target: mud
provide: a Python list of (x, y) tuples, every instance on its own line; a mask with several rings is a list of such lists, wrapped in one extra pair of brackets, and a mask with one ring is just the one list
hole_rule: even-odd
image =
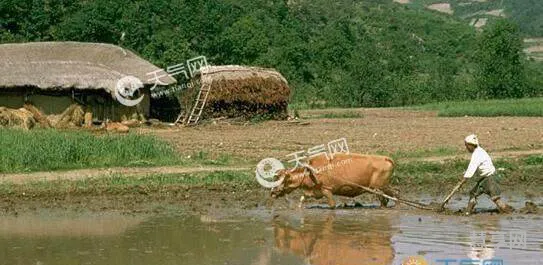
[[(98, 191), (89, 190), (76, 192), (24, 191), (24, 186), (14, 186), (21, 189), (13, 190), (10, 195), (0, 197), (0, 213), (10, 216), (41, 211), (45, 209), (96, 212), (114, 211), (129, 214), (137, 213), (156, 214), (169, 213), (172, 209), (190, 214), (202, 214), (224, 208), (227, 213), (237, 212), (242, 213), (256, 209), (274, 209), (281, 210), (298, 209), (301, 191), (296, 191), (284, 198), (272, 199), (269, 190), (253, 184), (211, 184), (209, 185), (179, 185), (169, 186), (156, 190), (151, 190), (141, 186), (129, 186), (110, 192), (106, 190)], [(514, 214), (543, 214), (539, 208), (543, 205), (543, 196), (539, 194), (533, 195), (528, 198), (520, 193), (508, 193), (503, 194), (502, 198), (516, 209)], [(446, 210), (442, 212), (422, 210), (403, 204), (388, 203), (388, 207), (398, 210), (406, 210), (438, 215), (461, 215), (468, 202), (468, 197), (462, 193), (458, 193), (447, 205)], [(374, 195), (366, 193), (352, 199), (347, 197), (335, 196), (338, 209), (377, 209), (380, 204), (378, 198)], [(432, 194), (404, 193), (401, 198), (419, 202), (435, 210), (443, 198)], [(487, 214), (497, 214), (494, 204), (482, 195), (476, 208), (476, 213)], [(328, 209), (326, 198), (319, 199), (307, 198), (303, 205), (304, 209)]]

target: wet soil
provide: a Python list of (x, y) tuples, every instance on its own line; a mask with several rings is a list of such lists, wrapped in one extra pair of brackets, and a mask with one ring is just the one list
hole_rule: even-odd
[[(272, 199), (268, 190), (252, 184), (215, 184), (213, 185), (177, 185), (154, 191), (147, 190), (143, 187), (128, 187), (111, 192), (103, 191), (98, 193), (92, 192), (58, 192), (54, 193), (50, 192), (29, 191), (25, 192), (23, 187), (12, 192), (10, 196), (0, 197), (0, 213), (15, 216), (24, 213), (40, 211), (44, 209), (58, 209), (79, 212), (83, 211), (98, 212), (113, 211), (130, 214), (135, 213), (150, 213), (154, 214), (167, 213), (173, 210), (193, 214), (205, 214), (209, 212), (243, 213), (257, 209), (274, 210), (299, 210), (299, 199), (302, 192), (296, 191), (283, 198)], [(528, 198), (522, 193), (517, 191), (513, 193), (505, 193), (503, 197), (508, 202), (517, 210), (513, 214), (543, 214), (539, 208), (543, 207), (543, 194), (533, 194)], [(462, 215), (463, 208), (467, 205), (468, 197), (462, 192), (454, 196), (447, 206), (447, 210), (442, 212), (423, 210), (418, 209), (402, 204), (389, 203), (389, 208), (399, 210), (408, 210), (414, 212), (424, 212), (431, 215)], [(375, 209), (380, 208), (378, 198), (371, 194), (364, 194), (353, 199), (337, 196), (337, 209)], [(441, 196), (434, 194), (404, 193), (401, 198), (417, 201), (433, 209), (442, 200)], [(329, 210), (326, 199), (319, 199), (307, 198), (303, 205), (303, 209), (316, 209)], [(483, 214), (496, 214), (495, 205), (483, 196), (479, 201), (477, 212)]]

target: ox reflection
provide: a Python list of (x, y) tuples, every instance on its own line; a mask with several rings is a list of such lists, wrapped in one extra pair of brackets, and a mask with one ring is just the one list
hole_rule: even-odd
[(330, 214), (325, 221), (312, 220), (296, 227), (289, 225), (285, 221), (275, 220), (274, 225), (275, 247), (283, 254), (291, 253), (301, 257), (307, 264), (318, 265), (328, 265), (332, 264), (337, 265), (391, 265), (394, 257), (394, 250), (391, 243), (392, 230), (388, 218), (382, 217), (377, 220), (371, 217), (368, 221), (338, 222), (334, 223), (334, 216)]

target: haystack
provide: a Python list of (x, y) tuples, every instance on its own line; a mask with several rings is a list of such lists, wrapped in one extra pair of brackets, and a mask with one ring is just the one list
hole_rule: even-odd
[(228, 65), (230, 66), (211, 66), (203, 68), (193, 81), (198, 85), (188, 89), (181, 94), (180, 102), (183, 107), (185, 112), (190, 114), (198, 92), (201, 86), (207, 86), (211, 89), (207, 101), (202, 118), (225, 117), (243, 117), (248, 118), (260, 115), (264, 115), (271, 118), (280, 119), (286, 118), (287, 112), (288, 101), (290, 94), (290, 89), (287, 81), (280, 73), (272, 69)]
[(71, 128), (80, 127), (84, 122), (84, 117), (85, 113), (80, 105), (74, 104), (69, 107), (60, 115), (50, 116), (51, 122), (55, 128)]
[(20, 128), (28, 130), (34, 127), (36, 123), (32, 113), (24, 108), (16, 109), (11, 109), (3, 107), (0, 107), (0, 127), (9, 127)]

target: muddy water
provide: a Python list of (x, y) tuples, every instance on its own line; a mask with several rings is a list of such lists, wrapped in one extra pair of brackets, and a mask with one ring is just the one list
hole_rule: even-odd
[[(234, 264), (270, 265), (275, 264), (367, 264), (398, 265), (408, 256), (421, 255), (431, 264), (446, 264), (437, 260), (450, 259), (449, 264), (460, 264), (461, 259), (503, 259), (503, 264), (520, 265), (543, 264), (543, 218), (537, 215), (518, 215), (500, 216), (489, 214), (481, 214), (472, 217), (435, 215), (431, 213), (404, 210), (359, 208), (330, 211), (321, 209), (290, 210), (286, 211), (259, 209), (241, 213), (236, 211), (212, 210), (206, 215), (190, 216), (179, 214), (169, 214), (160, 216), (107, 213), (96, 214), (53, 212), (0, 217), (0, 264)], [(511, 231), (526, 231), (526, 246), (499, 248), (489, 246), (486, 250), (474, 250), (471, 235), (472, 231), (487, 233), (487, 245), (496, 241), (489, 233), (505, 232), (507, 241)]]

